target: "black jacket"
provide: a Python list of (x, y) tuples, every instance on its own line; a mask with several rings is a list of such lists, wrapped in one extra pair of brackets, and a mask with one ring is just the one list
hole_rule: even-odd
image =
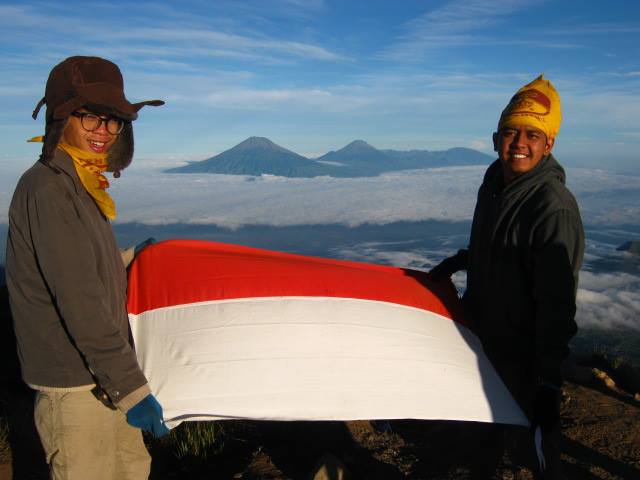
[(505, 186), (500, 161), (496, 160), (488, 169), (479, 190), (467, 257), (467, 288), (463, 300), (472, 317), (474, 328), (491, 360), (498, 363), (530, 363), (534, 374), (540, 382), (559, 385), (561, 381), (561, 366), (569, 351), (568, 342), (578, 329), (575, 322), (577, 284), (584, 251), (584, 234), (578, 206), (573, 196), (565, 186), (565, 172), (552, 155), (548, 155), (532, 170)]

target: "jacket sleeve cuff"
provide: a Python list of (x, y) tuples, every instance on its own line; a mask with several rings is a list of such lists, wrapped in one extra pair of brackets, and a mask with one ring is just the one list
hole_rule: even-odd
[(119, 402), (115, 403), (115, 406), (124, 413), (125, 413), (131, 408), (138, 403), (148, 395), (151, 394), (151, 391), (148, 384), (144, 384), (123, 398)]
[(125, 269), (127, 269), (133, 260), (135, 256), (135, 248), (136, 247), (132, 246), (126, 249), (120, 249), (120, 253)]
[(451, 258), (455, 260), (454, 261), (456, 271), (467, 270), (468, 266), (468, 249), (461, 249)]

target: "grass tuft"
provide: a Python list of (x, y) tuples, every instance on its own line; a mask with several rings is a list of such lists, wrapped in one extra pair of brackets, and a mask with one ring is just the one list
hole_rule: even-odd
[(164, 449), (167, 449), (179, 460), (189, 457), (196, 457), (206, 461), (209, 457), (218, 454), (223, 446), (223, 429), (219, 422), (207, 421), (209, 422), (184, 422), (174, 429), (169, 436), (160, 440)]

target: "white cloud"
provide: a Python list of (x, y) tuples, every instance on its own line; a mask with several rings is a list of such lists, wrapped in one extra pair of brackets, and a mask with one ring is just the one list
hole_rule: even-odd
[(584, 84), (570, 90), (571, 94), (563, 97), (563, 109), (566, 115), (565, 122), (570, 128), (587, 128), (605, 131), (615, 128), (626, 130), (635, 123), (629, 121), (640, 110), (640, 97), (636, 86), (626, 87), (614, 87), (604, 88), (600, 85), (588, 85)]
[[(112, 193), (121, 207), (120, 222), (168, 223), (183, 222), (205, 224), (215, 224), (232, 228), (247, 224), (283, 225), (338, 223), (348, 225), (358, 225), (365, 223), (383, 224), (399, 220), (439, 219), (444, 220), (465, 220), (471, 217), (475, 200), (475, 190), (484, 170), (475, 166), (455, 168), (393, 173), (371, 178), (340, 179), (325, 177), (310, 179), (293, 179), (265, 176), (259, 178), (205, 174), (173, 174), (147, 173), (140, 175), (129, 172), (113, 184)], [(452, 197), (457, 199), (455, 203), (450, 202)]]
[(605, 35), (628, 34), (640, 33), (640, 28), (637, 24), (620, 22), (602, 22), (602, 23), (571, 25), (564, 25), (562, 29), (545, 29), (544, 34), (549, 35), (568, 36), (572, 37), (580, 35), (588, 36), (595, 35)]
[[(347, 247), (342, 247), (331, 252), (336, 256), (341, 258), (380, 264), (386, 264), (406, 268), (411, 268), (423, 270), (427, 270), (434, 266), (438, 263), (439, 252), (433, 250), (417, 249), (413, 246), (411, 241), (405, 241), (401, 242), (366, 242)], [(391, 250), (389, 247), (395, 247)], [(443, 254), (440, 259), (444, 258)]]
[(4, 26), (19, 27), (19, 28), (36, 26), (43, 17), (27, 7), (12, 5), (0, 5), (0, 25)]
[(612, 224), (622, 224), (626, 223), (637, 224), (640, 219), (640, 176), (617, 174), (605, 170), (576, 168), (568, 169), (568, 185), (578, 199), (584, 223), (601, 225)]
[[(413, 241), (391, 242), (365, 242), (346, 247), (342, 247), (331, 251), (331, 256), (351, 260), (380, 264), (392, 265), (397, 267), (428, 271), (447, 257), (452, 255), (468, 241), (468, 235), (461, 237), (448, 235), (436, 240), (441, 244), (439, 248), (430, 248), (420, 247), (416, 248), (415, 243), (419, 243), (420, 239)], [(459, 292), (463, 292), (466, 287), (466, 272), (462, 271), (452, 275), (452, 280)]]
[(420, 61), (431, 52), (440, 49), (467, 46), (492, 45), (529, 45), (538, 48), (576, 48), (574, 43), (547, 41), (536, 32), (528, 39), (524, 30), (520, 29), (520, 37), (510, 39), (500, 38), (491, 34), (491, 28), (505, 21), (507, 17), (518, 11), (541, 2), (530, 0), (452, 0), (437, 8), (429, 11), (405, 24), (405, 32), (396, 43), (383, 50), (379, 55), (383, 59), (412, 62)]
[(580, 287), (578, 291), (578, 309), (576, 318), (580, 326), (600, 328), (630, 328), (640, 331), (640, 276), (623, 273), (594, 273), (584, 270), (580, 275)]
[(522, 8), (532, 4), (532, 0), (452, 0), (442, 6), (424, 14), (410, 23), (413, 28), (419, 31), (414, 34), (426, 31), (456, 32), (472, 30), (493, 25), (498, 22), (500, 17), (509, 15)]
[(211, 29), (164, 27), (162, 28), (147, 28), (123, 29), (105, 32), (103, 40), (110, 39), (111, 44), (117, 41), (126, 41), (120, 46), (125, 47), (131, 47), (130, 41), (134, 41), (146, 46), (150, 44), (156, 47), (153, 52), (156, 56), (174, 56), (178, 58), (187, 58), (200, 55), (207, 56), (222, 56), (242, 58), (258, 58), (261, 53), (269, 52), (287, 57), (294, 56), (319, 60), (340, 60), (340, 56), (317, 45), (300, 42), (276, 39), (261, 35), (251, 37), (246, 35), (232, 34)]
[(317, 11), (321, 10), (325, 8), (325, 4), (324, 0), (280, 0), (285, 6), (286, 9), (295, 8), (303, 10), (308, 10)]
[(315, 105), (320, 108), (326, 106), (326, 102), (334, 103), (335, 99), (331, 98), (332, 94), (326, 90), (314, 89), (310, 89), (306, 90), (302, 89), (267, 89), (263, 90), (247, 89), (241, 90), (227, 90), (211, 93), (205, 96), (204, 100), (210, 105), (222, 108), (236, 108), (253, 110), (272, 106), (276, 104), (295, 102), (296, 107)]
[[(152, 27), (146, 27), (139, 20), (148, 16), (148, 12), (142, 12), (135, 7), (123, 17), (115, 5), (103, 4), (94, 8), (92, 16), (87, 16), (87, 10), (79, 7), (66, 9), (62, 7), (47, 9), (39, 9), (32, 6), (0, 6), (0, 24), (6, 32), (14, 32), (15, 42), (19, 38), (21, 48), (31, 48), (40, 53), (42, 41), (47, 41), (49, 36), (57, 33), (56, 40), (47, 50), (47, 57), (39, 59), (50, 65), (50, 58), (64, 58), (68, 52), (98, 55), (119, 60), (139, 61), (141, 57), (159, 62), (180, 63), (192, 63), (199, 58), (215, 57), (248, 60), (261, 63), (289, 62), (294, 59), (326, 61), (342, 61), (345, 57), (318, 44), (289, 38), (283, 39), (266, 32), (269, 28), (253, 29), (234, 24), (225, 23), (225, 19), (234, 18), (227, 12), (217, 18), (215, 8), (203, 17), (164, 5), (148, 5), (155, 13), (157, 19), (172, 19), (171, 21), (155, 20)], [(305, 16), (310, 12), (316, 12), (323, 8), (322, 2), (305, 3), (293, 0), (274, 6), (280, 11)], [(250, 16), (260, 16), (262, 6), (249, 8)], [(69, 24), (74, 24), (74, 37), (67, 36)], [(47, 25), (45, 30), (32, 32), (33, 27)], [(222, 10), (226, 8), (237, 13), (237, 9), (230, 6), (218, 5)], [(212, 25), (207, 21), (210, 17), (217, 22)], [(243, 19), (249, 21), (249, 15)]]

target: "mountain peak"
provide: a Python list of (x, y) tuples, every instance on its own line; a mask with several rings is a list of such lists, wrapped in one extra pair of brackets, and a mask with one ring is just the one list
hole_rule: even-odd
[(365, 151), (378, 150), (363, 140), (358, 139), (353, 141), (341, 149), (341, 151)]
[(338, 151), (331, 151), (316, 160), (323, 162), (333, 162), (359, 170), (359, 176), (365, 176), (376, 175), (384, 171), (394, 169), (390, 162), (390, 158), (384, 153), (362, 140), (355, 140), (350, 143)]
[(279, 146), (273, 142), (265, 137), (251, 136), (246, 139), (240, 143), (236, 145), (235, 149), (236, 148), (272, 148)]
[(231, 148), (211, 158), (198, 162), (192, 163), (186, 166), (168, 170), (171, 173), (216, 173), (259, 176), (265, 174), (290, 177), (312, 177), (329, 174), (330, 168), (284, 148), (276, 144), (267, 138), (263, 137), (252, 136)]

